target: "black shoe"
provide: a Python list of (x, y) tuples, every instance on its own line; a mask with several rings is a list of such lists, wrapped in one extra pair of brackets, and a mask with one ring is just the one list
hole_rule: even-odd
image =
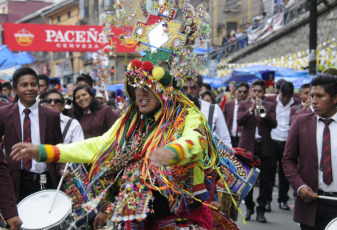
[(256, 220), (261, 223), (266, 223), (267, 221), (264, 215), (264, 211), (261, 209), (257, 208), (257, 211)]
[(290, 209), (287, 203), (286, 202), (283, 202), (279, 203), (279, 208), (283, 210), (290, 210)]
[(268, 200), (265, 208), (265, 212), (271, 212), (271, 206), (269, 201)]
[(253, 215), (255, 213), (254, 208), (247, 208), (247, 210), (245, 216), (245, 220), (248, 221), (250, 220), (252, 214)]

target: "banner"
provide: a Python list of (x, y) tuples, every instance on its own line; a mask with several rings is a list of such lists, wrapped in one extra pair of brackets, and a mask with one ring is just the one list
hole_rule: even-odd
[(250, 29), (247, 31), (248, 35), (248, 43), (250, 44), (255, 43), (263, 39), (272, 33), (279, 30), (284, 26), (283, 21), (284, 16), (282, 12), (279, 13), (265, 20), (260, 24), (259, 24), (257, 28), (253, 29)]
[[(43, 51), (66, 52), (66, 51), (73, 52), (95, 52), (99, 49), (109, 53), (109, 43), (102, 41), (100, 34), (102, 31), (103, 26), (90, 26), (80, 25), (76, 26), (56, 25), (34, 24), (25, 24), (3, 23), (4, 43), (13, 51)], [(135, 49), (137, 42), (134, 40), (128, 38), (127, 43), (121, 44), (118, 38), (118, 35), (128, 36), (128, 33), (131, 33), (131, 28), (119, 29), (114, 28), (110, 31), (116, 35), (112, 40), (117, 43), (115, 44), (117, 53), (130, 52), (135, 52)]]

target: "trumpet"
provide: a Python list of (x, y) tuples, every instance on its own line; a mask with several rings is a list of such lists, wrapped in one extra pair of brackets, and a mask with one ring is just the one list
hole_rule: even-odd
[(267, 112), (266, 108), (262, 105), (262, 101), (257, 99), (259, 98), (257, 96), (256, 100), (258, 100), (258, 104), (256, 105), (257, 115), (262, 118), (266, 117), (267, 113)]

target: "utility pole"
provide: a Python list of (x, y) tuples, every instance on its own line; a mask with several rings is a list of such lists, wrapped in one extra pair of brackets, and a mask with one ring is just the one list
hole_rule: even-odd
[(213, 39), (213, 0), (209, 0), (208, 5), (209, 19), (210, 31), (209, 35), (210, 33), (209, 39), (207, 43), (207, 63), (210, 59), (210, 49), (212, 45)]
[(310, 18), (309, 25), (310, 29), (309, 38), (309, 57), (308, 55), (309, 63), (309, 75), (315, 75), (316, 73), (316, 57), (317, 37), (317, 0), (309, 0), (310, 2)]

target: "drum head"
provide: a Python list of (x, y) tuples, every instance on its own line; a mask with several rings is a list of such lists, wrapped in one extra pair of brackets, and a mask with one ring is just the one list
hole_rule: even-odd
[(326, 227), (325, 230), (333, 230), (337, 229), (337, 218), (333, 219)]
[(37, 192), (27, 197), (21, 201), (18, 205), (18, 210), (19, 216), (23, 222), (22, 229), (41, 229), (46, 227), (51, 226), (64, 219), (72, 210), (72, 204), (70, 198), (60, 190), (55, 201), (52, 211), (49, 213), (55, 194), (56, 190), (42, 190), (44, 191)]

